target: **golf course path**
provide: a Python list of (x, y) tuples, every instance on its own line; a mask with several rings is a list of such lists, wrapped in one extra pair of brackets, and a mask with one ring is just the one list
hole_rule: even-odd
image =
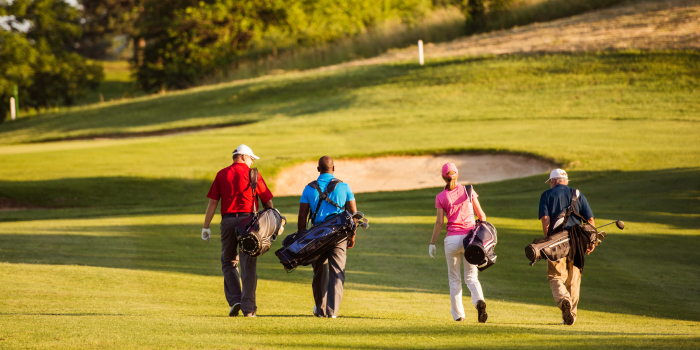
[[(700, 50), (700, 0), (644, 0), (635, 2), (629, 2), (609, 8), (549, 22), (539, 23), (481, 34), (469, 36), (449, 42), (437, 44), (427, 43), (424, 48), (425, 60), (433, 58), (543, 52), (585, 52), (603, 50), (637, 49), (646, 50)], [(393, 50), (377, 57), (354, 61), (317, 69), (326, 70), (347, 67), (389, 63), (398, 61), (417, 60), (416, 45), (409, 48)]]
[[(445, 186), (440, 174), (443, 163), (454, 162), (460, 171), (459, 176), (459, 183), (483, 183), (525, 177), (549, 172), (557, 166), (547, 161), (519, 155), (503, 154), (460, 154), (462, 155), (416, 156), (392, 156), (373, 158), (335, 160), (335, 176), (352, 186), (353, 193), (418, 189)], [(276, 180), (275, 196), (301, 195), (303, 189), (310, 181), (318, 176), (317, 162), (305, 162), (282, 170)]]

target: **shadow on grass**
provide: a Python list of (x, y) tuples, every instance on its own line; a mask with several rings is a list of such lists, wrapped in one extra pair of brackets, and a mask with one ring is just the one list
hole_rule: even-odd
[[(700, 256), (700, 245), (696, 234), (661, 233), (634, 223), (625, 232), (612, 231), (606, 240), (586, 262), (582, 287), (581, 309), (693, 320), (700, 320), (700, 275), (696, 269)], [(79, 265), (188, 273), (209, 276), (221, 276), (219, 261), (220, 247), (218, 243), (203, 243), (199, 237), (200, 225), (170, 224), (113, 224), (101, 226), (42, 223), (38, 221), (29, 233), (6, 225), (5, 233), (0, 235), (0, 261), (12, 263)], [(49, 210), (31, 210), (0, 214), (5, 221), (38, 220), (69, 217), (88, 218), (115, 217), (120, 208), (136, 206), (145, 210), (128, 209), (124, 215), (140, 215), (203, 214), (202, 198), (208, 189), (209, 181), (168, 179), (94, 178), (37, 182), (0, 182), (0, 195), (8, 193), (50, 201), (55, 197), (74, 195), (78, 203), (94, 195), (96, 208)], [(541, 192), (547, 188), (540, 176), (475, 186), (486, 214), (497, 218), (516, 219), (507, 225), (499, 226), (498, 264), (482, 273), (480, 278), (487, 298), (554, 306), (542, 262), (530, 268), (522, 249), (541, 233), (537, 220), (537, 205)], [(660, 223), (674, 229), (697, 230), (700, 168), (632, 172), (570, 172), (573, 187), (579, 188), (587, 197), (597, 217), (627, 220), (638, 223)], [(357, 247), (348, 251), (347, 282), (350, 288), (390, 292), (433, 292), (448, 295), (444, 258), (429, 259), (426, 250), (433, 224), (404, 222), (397, 223), (373, 223), (369, 231), (359, 230)], [(434, 198), (439, 188), (388, 193), (357, 194), (358, 207), (370, 217), (434, 216)], [(272, 252), (258, 259), (258, 272), (261, 279), (306, 284), (310, 284), (311, 270), (305, 267), (287, 275)], [(294, 212), (299, 197), (275, 198), (275, 203), (285, 212)], [(289, 223), (287, 233), (294, 232), (293, 223)], [(278, 249), (281, 243), (276, 241), (272, 250)]]

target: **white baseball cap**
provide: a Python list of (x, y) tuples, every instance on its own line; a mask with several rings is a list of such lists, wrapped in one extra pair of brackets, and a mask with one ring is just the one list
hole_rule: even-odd
[(549, 179), (544, 183), (548, 183), (554, 178), (564, 178), (568, 179), (568, 176), (566, 172), (562, 169), (556, 169), (550, 172), (550, 174)]
[(260, 158), (253, 154), (253, 152), (251, 148), (244, 144), (241, 144), (241, 145), (237, 147), (235, 151), (234, 150), (233, 155), (240, 154), (247, 155), (253, 158), (254, 159), (260, 159)]

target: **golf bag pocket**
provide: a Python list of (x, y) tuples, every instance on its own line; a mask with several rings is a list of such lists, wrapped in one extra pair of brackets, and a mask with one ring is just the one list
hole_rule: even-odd
[(485, 222), (478, 222), (475, 227), (472, 234), (466, 236), (463, 242), (465, 259), (472, 265), (476, 265), (480, 272), (484, 270), (496, 263), (497, 256), (495, 253), (495, 247), (497, 243), (497, 230), (491, 223), (483, 221)]
[(257, 257), (262, 255), (268, 251), (271, 247), (272, 242), (276, 240), (276, 238), (284, 229), (283, 227), (286, 222), (286, 218), (275, 208), (264, 210), (254, 217), (249, 220), (245, 220), (236, 227), (240, 250), (252, 257)]
[(554, 234), (544, 238), (535, 239), (532, 244), (525, 247), (525, 251), (526, 257), (530, 260), (532, 265), (537, 261), (544, 258), (550, 261), (556, 261), (568, 256), (570, 248), (569, 232), (565, 230), (555, 234)]

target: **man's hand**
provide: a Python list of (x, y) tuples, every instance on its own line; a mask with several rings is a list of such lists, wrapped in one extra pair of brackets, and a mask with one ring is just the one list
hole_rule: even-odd
[(350, 249), (354, 247), (355, 243), (355, 237), (357, 236), (353, 235), (349, 240), (348, 243), (347, 248)]
[(210, 241), (211, 234), (211, 230), (208, 228), (203, 228), (202, 231), (201, 235), (202, 239), (208, 242)]
[(434, 244), (430, 244), (429, 247), (429, 254), (434, 260), (434, 256), (436, 253), (436, 246)]
[(587, 250), (586, 253), (587, 255), (591, 255), (590, 254), (595, 248), (595, 244), (591, 244)]

